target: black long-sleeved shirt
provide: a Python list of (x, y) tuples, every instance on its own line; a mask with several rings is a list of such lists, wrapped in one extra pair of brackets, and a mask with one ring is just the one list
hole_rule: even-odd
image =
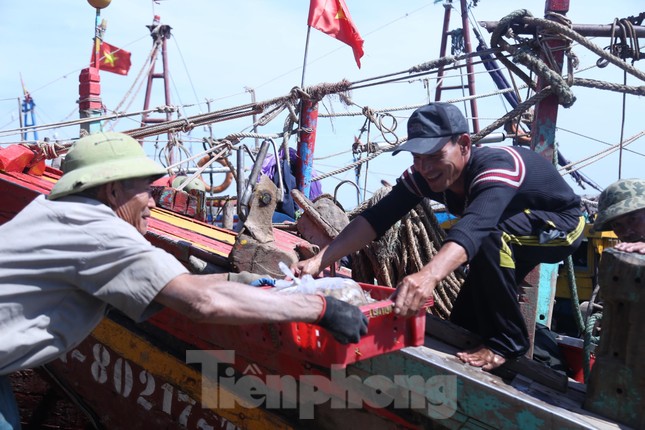
[(443, 193), (432, 191), (421, 174), (411, 167), (403, 173), (389, 194), (361, 214), (380, 236), (426, 197), (444, 204), (450, 212), (462, 218), (450, 228), (446, 240), (457, 243), (466, 249), (469, 262), (479, 249), (482, 239), (494, 229), (501, 221), (526, 210), (552, 212), (560, 214), (556, 223), (549, 219), (543, 220), (557, 230), (568, 232), (576, 228), (580, 221), (580, 199), (557, 171), (555, 167), (539, 154), (526, 148), (510, 147), (472, 147), (470, 159), (465, 167), (465, 199), (447, 190)]

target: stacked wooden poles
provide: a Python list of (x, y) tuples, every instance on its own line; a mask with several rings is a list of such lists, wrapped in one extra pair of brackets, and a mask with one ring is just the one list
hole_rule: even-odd
[[(437, 252), (445, 238), (445, 232), (439, 223), (431, 207), (429, 200), (424, 199), (421, 203), (387, 231), (383, 236), (352, 256), (352, 276), (355, 281), (370, 283), (375, 282), (380, 285), (395, 287), (405, 276), (415, 273), (428, 263)], [(434, 306), (429, 309), (431, 313), (445, 319), (449, 317), (452, 306), (466, 275), (460, 270), (450, 274), (434, 291)], [(387, 186), (377, 191), (372, 198), (364, 203), (349, 214), (351, 220), (367, 208), (373, 205), (389, 192), (391, 187)]]

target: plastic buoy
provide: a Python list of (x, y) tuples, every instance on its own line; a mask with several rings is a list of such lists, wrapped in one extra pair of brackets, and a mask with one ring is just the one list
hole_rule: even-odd
[(93, 7), (97, 9), (102, 9), (108, 6), (111, 2), (111, 0), (87, 0), (89, 4)]

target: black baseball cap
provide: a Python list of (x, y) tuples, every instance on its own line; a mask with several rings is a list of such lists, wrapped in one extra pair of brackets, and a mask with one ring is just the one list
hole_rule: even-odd
[(449, 141), (453, 135), (457, 135), (469, 132), (467, 121), (459, 109), (451, 103), (435, 102), (419, 108), (413, 112), (408, 121), (408, 140), (397, 148), (393, 153), (393, 156), (402, 151), (408, 151), (415, 154), (424, 155), (430, 155), (442, 149), (445, 144)]

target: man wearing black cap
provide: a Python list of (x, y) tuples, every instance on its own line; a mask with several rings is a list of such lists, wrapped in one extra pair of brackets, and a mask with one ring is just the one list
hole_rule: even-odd
[(485, 343), (475, 349), (456, 354), (464, 362), (490, 371), (509, 359), (523, 355), (529, 348), (528, 332), (519, 308), (517, 285), (538, 263), (557, 263), (572, 253), (580, 244), (584, 225), (579, 198), (550, 163), (540, 155), (528, 149), (516, 147), (472, 147), (467, 122), (457, 107), (446, 103), (432, 103), (416, 110), (408, 120), (408, 140), (395, 150), (394, 155), (404, 150), (413, 153), (413, 165), (403, 173), (389, 194), (352, 221), (337, 238), (313, 258), (297, 263), (296, 272), (316, 274), (340, 258), (360, 249), (384, 233), (425, 197), (444, 204), (447, 210), (460, 218), (447, 234), (445, 242), (435, 257), (417, 273), (405, 277), (397, 286), (394, 311), (406, 317), (417, 313), (439, 283), (459, 266), (468, 263), (469, 272), (450, 313), (452, 321), (480, 335)]

